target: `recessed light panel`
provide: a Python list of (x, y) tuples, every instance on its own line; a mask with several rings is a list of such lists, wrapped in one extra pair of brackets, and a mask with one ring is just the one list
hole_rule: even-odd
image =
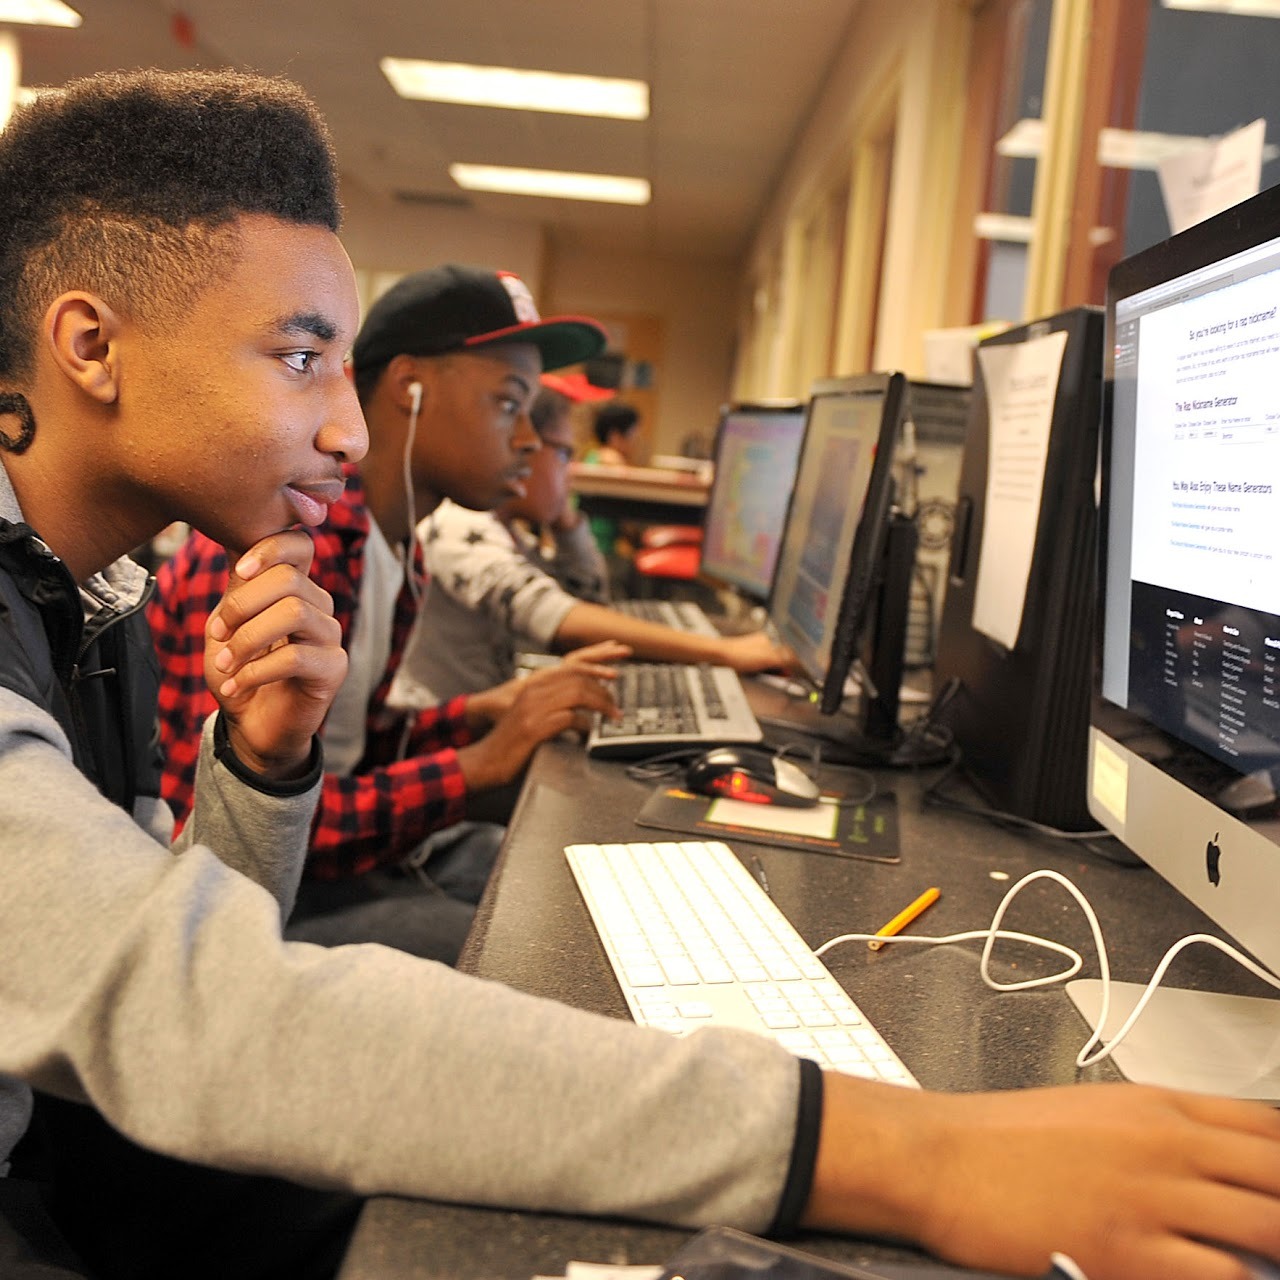
[(456, 163), (449, 166), (450, 175), (458, 185), (471, 190), (637, 205), (649, 204), (651, 196), (650, 183), (644, 179), (620, 176)]
[(649, 115), (649, 86), (641, 81), (386, 57), (379, 64), (398, 94), (411, 99), (513, 109), (531, 110), (644, 121)]
[(72, 28), (79, 27), (83, 21), (81, 15), (60, 0), (0, 0), (0, 22), (33, 25), (45, 25)]

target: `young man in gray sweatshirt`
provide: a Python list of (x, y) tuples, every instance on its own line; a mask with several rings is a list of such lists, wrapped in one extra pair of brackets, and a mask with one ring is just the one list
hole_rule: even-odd
[[(0, 697), (0, 1160), (52, 1179), (56, 1221), (97, 1276), (331, 1275), (358, 1196), (382, 1192), (474, 1203), (780, 1231), (795, 1223), (914, 1239), (956, 1261), (1036, 1275), (1056, 1248), (1072, 1255), (1093, 1280), (1174, 1280), (1242, 1274), (1213, 1241), (1280, 1257), (1280, 1117), (1263, 1107), (1117, 1085), (951, 1097), (822, 1073), (759, 1036), (712, 1030), (682, 1040), (535, 999), (378, 946), (331, 950), (280, 940), (280, 922), (297, 883), (322, 764), (313, 738), (344, 672), (330, 600), (307, 579), (308, 536), (338, 492), (341, 466), (364, 453), (364, 425), (341, 363), (357, 324), (353, 274), (338, 239), (333, 160), (315, 111), (292, 87), (228, 73), (140, 74), (89, 80), (25, 109), (0, 138)], [(235, 549), (236, 574), (208, 629), (205, 674), (220, 706), (206, 728), (193, 814), (173, 849), (149, 746), (156, 676), (138, 612), (147, 586), (125, 554), (180, 519)], [(583, 706), (606, 700), (584, 680)]]

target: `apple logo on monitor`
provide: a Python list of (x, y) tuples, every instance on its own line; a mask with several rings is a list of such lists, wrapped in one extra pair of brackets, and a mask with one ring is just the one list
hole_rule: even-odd
[(1206, 859), (1208, 879), (1215, 888), (1220, 882), (1220, 869), (1219, 865), (1221, 853), (1221, 849), (1217, 842), (1220, 833), (1216, 832), (1214, 837), (1206, 843)]

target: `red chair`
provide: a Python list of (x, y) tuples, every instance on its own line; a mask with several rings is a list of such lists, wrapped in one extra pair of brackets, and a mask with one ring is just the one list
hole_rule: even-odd
[(700, 545), (686, 543), (674, 543), (669, 545), (654, 547), (642, 547), (635, 552), (633, 559), (634, 570), (641, 580), (691, 581), (697, 577), (700, 560)]
[(669, 524), (650, 526), (644, 529), (641, 535), (640, 544), (642, 548), (664, 548), (677, 545), (701, 546), (703, 535), (702, 526)]
[(663, 585), (693, 581), (698, 575), (703, 531), (699, 525), (649, 525), (641, 533), (638, 547), (632, 556), (632, 569), (636, 587), (634, 593), (640, 597), (664, 593)]

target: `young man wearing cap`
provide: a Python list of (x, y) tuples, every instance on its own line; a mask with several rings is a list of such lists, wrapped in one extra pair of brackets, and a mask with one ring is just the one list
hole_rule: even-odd
[[(527, 417), (542, 367), (580, 362), (602, 348), (605, 335), (593, 321), (575, 317), (541, 319), (523, 281), (510, 274), (449, 265), (403, 279), (373, 306), (352, 348), (356, 387), (371, 425), (371, 448), (359, 471), (348, 469), (346, 492), (316, 532), (312, 577), (332, 595), (350, 659), (349, 673), (324, 725), (326, 770), (308, 864), (286, 935), (327, 945), (375, 940), (425, 957), (450, 961), (457, 956), (498, 849), (502, 827), (465, 820), (477, 797), (514, 780), (539, 742), (561, 730), (558, 714), (610, 709), (599, 679), (611, 673), (593, 660), (623, 655), (620, 646), (590, 648), (570, 670), (541, 672), (532, 682), (506, 680), (420, 710), (399, 705), (389, 694), (426, 587), (412, 525), (448, 495), (485, 506), (522, 495), (538, 440)], [(157, 574), (158, 591), (149, 613), (166, 677), (161, 696), (161, 734), (167, 757), (163, 793), (181, 820), (190, 808), (200, 726), (212, 708), (199, 674), (205, 623), (227, 581), (228, 560), (222, 548), (198, 533)], [(395, 399), (381, 385), (384, 376), (402, 375)]]
[[(378, 1193), (511, 1208), (784, 1231), (794, 1223), (917, 1240), (957, 1262), (1035, 1275), (1058, 1248), (1096, 1280), (1234, 1280), (1244, 1269), (1219, 1247), (1235, 1244), (1280, 1260), (1280, 1116), (1259, 1105), (1119, 1085), (949, 1097), (820, 1072), (763, 1037), (721, 1029), (680, 1039), (539, 999), (382, 947), (319, 948), (280, 940), (321, 770), (313, 735), (345, 667), (328, 598), (306, 578), (309, 526), (338, 495), (340, 465), (365, 451), (365, 431), (340, 363), (357, 317), (353, 274), (337, 236), (336, 172), (320, 121), (297, 89), (253, 76), (141, 73), (70, 85), (14, 115), (0, 146), (0, 580), (0, 1166), (36, 1108), (36, 1122), (0, 1183), (0, 1275), (203, 1280), (333, 1277), (358, 1196)], [(175, 848), (150, 757), (154, 679), (136, 623), (144, 578), (124, 554), (176, 519), (204, 526), (239, 549), (235, 580), (208, 627), (206, 678), (217, 691), (194, 813)], [(5, 1228), (22, 1176), (54, 1170), (53, 1212), (88, 1264), (35, 1262), (49, 1236)]]
[(531, 408), (531, 420), (542, 444), (533, 461), (524, 497), (510, 499), (495, 512), (524, 552), (574, 598), (600, 604), (607, 604), (612, 594), (607, 561), (592, 536), (589, 522), (579, 510), (569, 484), (569, 465), (575, 453), (574, 411), (577, 406), (613, 394), (593, 387), (579, 374), (572, 378), (547, 374)]
[[(787, 665), (791, 654), (762, 631), (727, 638), (684, 633), (607, 607), (607, 565), (587, 525), (570, 503), (568, 466), (574, 452), (569, 398), (544, 386), (532, 413), (542, 443), (522, 495), (508, 499), (495, 512), (477, 511), (443, 501), (421, 527), (430, 584), (420, 618), (402, 660), (395, 695), (408, 704), (426, 706), (512, 678), (517, 651), (569, 651), (610, 640), (621, 642), (639, 659), (730, 665), (743, 673)], [(556, 552), (548, 563), (519, 526), (523, 520), (550, 532)]]

